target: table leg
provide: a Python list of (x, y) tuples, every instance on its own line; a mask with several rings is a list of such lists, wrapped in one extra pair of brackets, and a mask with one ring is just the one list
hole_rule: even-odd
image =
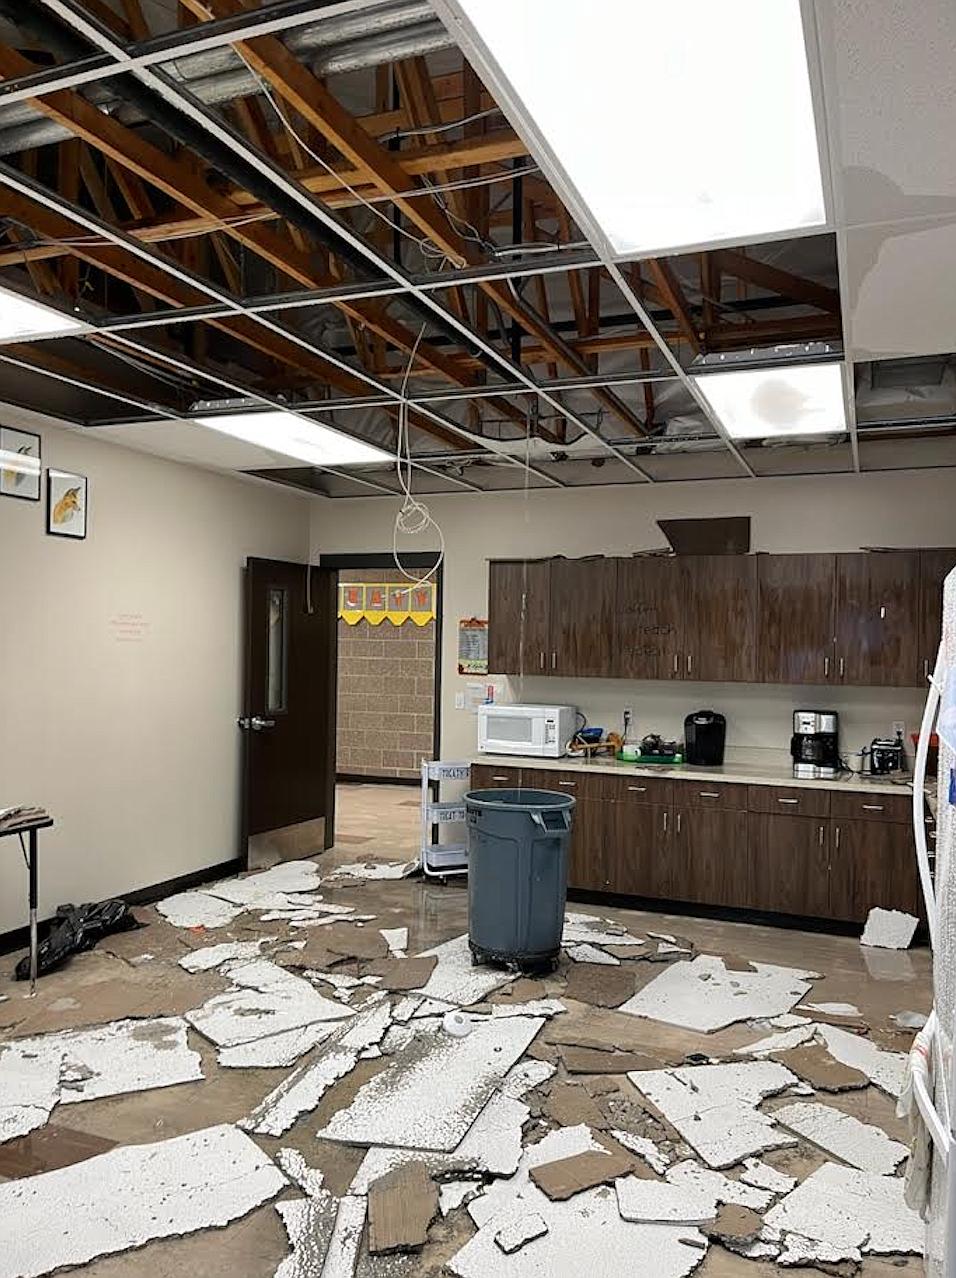
[(30, 938), (30, 997), (35, 996), (38, 962), (38, 840), (36, 829), (29, 831), (29, 900), (30, 912), (29, 916)]

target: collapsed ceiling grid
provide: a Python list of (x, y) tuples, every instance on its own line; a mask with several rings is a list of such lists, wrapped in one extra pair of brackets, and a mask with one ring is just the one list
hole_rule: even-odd
[[(862, 217), (902, 254), (904, 218), (956, 223), (945, 171), (934, 194), (880, 205), (876, 163), (897, 174), (891, 149), (865, 148), (859, 107), (836, 126), (846, 84), (864, 102), (847, 0), (822, 18), (811, 3), (787, 5), (803, 24), (828, 209), (794, 216), (789, 233), (723, 233), (693, 246), (678, 231), (666, 252), (605, 232), (595, 220), (603, 205), (641, 209), (645, 229), (682, 184), (728, 188), (720, 198), (741, 200), (716, 166), (717, 139), (682, 148), (682, 168), (665, 166), (659, 138), (608, 158), (620, 124), (600, 116), (601, 96), (592, 77), (580, 82), (585, 160), (576, 186), (540, 129), (560, 103), (536, 103), (537, 85), (508, 62), (513, 50), (490, 26), (499, 3), (481, 9), (454, 0), (296, 0), (257, 5), (239, 0), (0, 0), (0, 318), (24, 298), (44, 304), (47, 334), (0, 328), (0, 398), (132, 445), (223, 469), (242, 470), (332, 496), (392, 495), (400, 418), (407, 410), (414, 486), (423, 493), (543, 488), (956, 464), (956, 344), (934, 299), (924, 299), (920, 346), (908, 348), (897, 333), (885, 352), (855, 340), (861, 298), (872, 311), (875, 282), (860, 265)], [(759, 380), (769, 366), (775, 382), (848, 370), (805, 433), (733, 426), (710, 373)], [(229, 403), (234, 415), (262, 409), (253, 430), (203, 427)], [(874, 162), (866, 183), (845, 158), (851, 142)], [(797, 419), (814, 395), (795, 381), (787, 401)], [(515, 36), (537, 41), (530, 4)], [(925, 311), (936, 305), (938, 338), (925, 338)], [(655, 17), (653, 34), (664, 57), (668, 22)], [(867, 259), (874, 278), (885, 265), (883, 243)], [(544, 41), (554, 72), (563, 48)], [(620, 60), (608, 43), (606, 76)], [(765, 58), (752, 92), (773, 70)], [(692, 19), (708, 7), (684, 0)], [(917, 193), (926, 179), (906, 171)], [(298, 447), (317, 432), (321, 446)]]

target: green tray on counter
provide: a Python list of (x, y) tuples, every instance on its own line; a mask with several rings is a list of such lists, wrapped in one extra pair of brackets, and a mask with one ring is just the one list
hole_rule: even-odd
[(627, 758), (619, 751), (616, 756), (618, 761), (639, 765), (650, 766), (656, 765), (663, 766), (671, 766), (682, 764), (684, 760), (683, 755), (641, 755), (635, 758)]

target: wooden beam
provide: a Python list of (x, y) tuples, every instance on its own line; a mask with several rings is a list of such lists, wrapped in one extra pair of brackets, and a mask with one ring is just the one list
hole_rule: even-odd
[(737, 250), (724, 249), (713, 251), (711, 256), (716, 267), (739, 280), (743, 280), (768, 291), (831, 314), (840, 314), (840, 300), (838, 291), (795, 275), (785, 270), (749, 257)]
[(145, 19), (139, 0), (122, 0), (122, 6), (130, 34), (133, 40), (138, 42), (147, 40), (151, 34), (148, 24)]
[(700, 335), (690, 315), (690, 309), (679, 280), (671, 265), (665, 259), (649, 258), (646, 263), (656, 285), (665, 299), (667, 307), (676, 320), (681, 334), (697, 354), (702, 350)]

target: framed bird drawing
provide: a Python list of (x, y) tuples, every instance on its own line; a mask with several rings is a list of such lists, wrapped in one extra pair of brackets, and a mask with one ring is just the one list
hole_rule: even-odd
[(33, 501), (39, 501), (41, 490), (41, 440), (39, 435), (7, 427), (0, 427), (0, 494)]
[(88, 482), (85, 476), (48, 468), (47, 473), (47, 532), (52, 535), (82, 539), (86, 537), (88, 514)]

